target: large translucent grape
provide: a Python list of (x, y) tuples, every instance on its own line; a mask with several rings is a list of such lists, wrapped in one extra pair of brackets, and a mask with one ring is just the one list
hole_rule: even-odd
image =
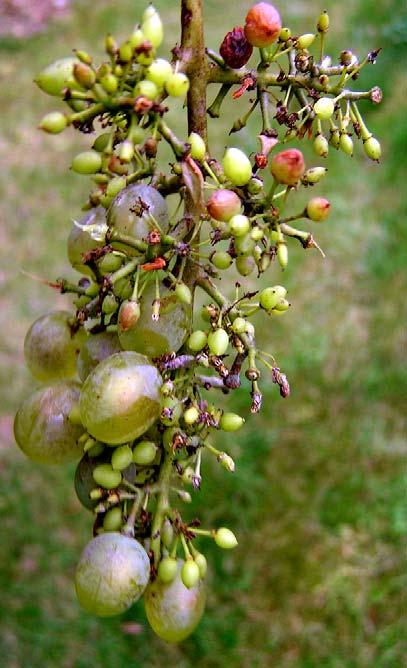
[(146, 237), (149, 231), (155, 226), (152, 216), (164, 232), (168, 229), (168, 211), (166, 201), (158, 191), (151, 186), (143, 184), (131, 184), (122, 190), (114, 199), (109, 208), (107, 216), (107, 224), (123, 234), (128, 235), (140, 240)]
[(71, 313), (64, 311), (54, 311), (39, 318), (32, 324), (26, 335), (24, 343), (24, 352), (26, 364), (34, 377), (43, 382), (66, 379), (76, 376), (76, 363), (80, 348), (86, 337), (85, 332), (81, 329), (73, 335), (70, 327)]
[[(102, 463), (108, 463), (111, 459), (111, 450), (106, 450), (99, 457), (90, 457), (86, 454), (80, 461), (75, 472), (74, 485), (77, 496), (82, 505), (92, 511), (99, 502), (99, 500), (92, 500), (89, 495), (91, 490), (98, 486), (93, 477), (93, 472), (96, 466)], [(136, 466), (132, 464), (122, 471), (123, 478), (131, 483), (135, 482), (137, 474)]]
[(80, 405), (81, 416), (83, 423), (91, 435), (100, 440), (109, 444), (118, 444), (130, 441), (144, 433), (154, 422), (158, 418), (160, 411), (160, 395), (159, 391), (162, 381), (157, 369), (152, 365), (146, 357), (135, 352), (123, 352), (114, 354), (101, 362), (86, 379), (81, 392)]
[(180, 575), (183, 561), (178, 559), (178, 570), (175, 579), (169, 584), (165, 584), (157, 579), (147, 587), (144, 597), (145, 609), (148, 620), (155, 633), (167, 642), (174, 643), (182, 641), (192, 633), (201, 619), (205, 606), (206, 594), (203, 582), (199, 581), (197, 585), (189, 589), (183, 584)]
[(81, 556), (76, 570), (75, 581), (76, 592), (80, 604), (87, 611), (98, 616), (105, 617), (117, 615), (123, 612), (133, 605), (142, 595), (149, 580), (150, 572), (150, 563), (146, 552), (139, 542), (116, 532), (110, 532), (99, 535), (88, 543)]
[(122, 349), (117, 334), (113, 332), (102, 332), (88, 337), (82, 346), (77, 361), (77, 370), (80, 378), (83, 382), (97, 365), (103, 360), (115, 353), (122, 351)]
[(78, 440), (84, 431), (82, 427), (72, 423), (69, 419), (69, 415), (74, 405), (78, 403), (80, 390), (77, 383), (71, 381), (58, 383), (49, 387), (45, 387), (35, 392), (24, 401), (16, 415), (14, 423), (14, 433), (16, 441), (23, 452), (31, 459), (37, 462), (48, 464), (59, 464), (79, 459), (82, 453)]
[(67, 242), (67, 250), (69, 262), (73, 268), (82, 274), (93, 276), (93, 273), (90, 267), (84, 264), (83, 259), (83, 255), (94, 249), (104, 247), (104, 240), (95, 240), (86, 229), (89, 225), (102, 225), (106, 223), (106, 210), (102, 207), (96, 207), (87, 212), (85, 216), (78, 221), (78, 224), (73, 223)]
[(150, 357), (156, 357), (167, 352), (178, 351), (185, 341), (190, 331), (191, 315), (191, 307), (178, 301), (174, 293), (161, 290), (161, 298), (160, 317), (156, 322), (152, 318), (152, 304), (155, 297), (155, 287), (153, 283), (143, 294), (141, 301), (141, 314), (136, 324), (131, 328), (124, 331), (119, 326), (118, 333), (122, 348), (126, 350), (134, 350)]

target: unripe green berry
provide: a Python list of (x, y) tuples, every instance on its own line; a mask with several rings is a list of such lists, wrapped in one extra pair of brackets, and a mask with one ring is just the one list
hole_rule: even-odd
[(220, 548), (225, 549), (231, 549), (237, 546), (238, 542), (233, 532), (227, 528), (223, 527), (216, 530), (214, 537), (216, 543)]
[(227, 189), (220, 189), (215, 191), (214, 191), (207, 201), (207, 209), (211, 217), (218, 221), (227, 222), (235, 215), (239, 213), (241, 208), (241, 201), (236, 193)]
[(329, 120), (334, 112), (335, 104), (333, 98), (323, 97), (316, 101), (314, 105), (314, 111), (320, 120)]
[(250, 228), (250, 221), (246, 216), (241, 214), (237, 214), (230, 219), (229, 224), (229, 228), (232, 235), (236, 237), (240, 237), (244, 236), (249, 232)]
[(177, 573), (177, 560), (169, 556), (163, 558), (160, 562), (158, 566), (158, 578), (162, 583), (166, 584), (170, 584), (174, 580)]
[(246, 234), (246, 235), (234, 238), (234, 247), (236, 252), (240, 255), (249, 255), (253, 252), (255, 245), (255, 241), (252, 239), (250, 234)]
[(130, 41), (125, 41), (127, 42), (122, 43), (119, 48), (119, 59), (121, 63), (127, 63), (131, 61), (133, 56), (133, 47)]
[(192, 132), (188, 138), (188, 142), (191, 147), (190, 153), (192, 158), (201, 162), (205, 159), (206, 151), (206, 146), (204, 141), (198, 133)]
[(381, 146), (378, 140), (372, 136), (368, 138), (363, 142), (363, 147), (366, 154), (370, 159), (375, 161), (379, 161), (381, 156)]
[(276, 286), (269, 287), (260, 292), (259, 297), (259, 301), (261, 306), (266, 310), (270, 310), (275, 307), (280, 299), (285, 298), (287, 291), (283, 286), (276, 285)]
[(106, 275), (113, 272), (118, 270), (122, 266), (123, 262), (123, 257), (113, 252), (105, 254), (97, 263), (98, 269), (102, 275)]
[(202, 350), (206, 346), (207, 342), (207, 334), (203, 331), (199, 330), (195, 330), (190, 336), (188, 340), (187, 344), (190, 350), (194, 352), (198, 352)]
[(260, 227), (256, 226), (250, 231), (250, 236), (253, 241), (260, 241), (262, 240), (264, 236), (264, 232), (263, 231)]
[(118, 88), (118, 80), (115, 75), (111, 73), (107, 73), (107, 74), (100, 78), (99, 82), (105, 91), (110, 95), (114, 95)]
[(183, 416), (184, 422), (189, 425), (196, 423), (199, 417), (199, 411), (196, 406), (191, 406), (191, 407), (185, 410)]
[(306, 214), (309, 219), (315, 222), (320, 222), (324, 221), (328, 217), (330, 210), (331, 204), (326, 198), (316, 197), (311, 199), (308, 203), (306, 207)]
[(259, 194), (262, 190), (264, 185), (262, 180), (260, 178), (256, 177), (251, 177), (247, 186), (247, 189), (250, 194), (251, 195), (255, 195)]
[(288, 261), (288, 251), (287, 246), (285, 242), (279, 242), (277, 246), (277, 259), (280, 265), (280, 266), (283, 270), (287, 267)]
[(204, 555), (203, 554), (198, 552), (199, 553), (194, 553), (194, 560), (198, 567), (201, 580), (202, 579), (204, 579), (207, 573), (207, 561)]
[(273, 310), (273, 312), (276, 311), (284, 312), (287, 311), (290, 306), (290, 303), (284, 298), (280, 298)]
[(173, 526), (170, 520), (166, 517), (162, 526), (161, 533), (161, 539), (163, 544), (167, 549), (171, 548), (174, 538), (174, 531)]
[(146, 74), (146, 78), (151, 81), (155, 83), (159, 88), (164, 86), (168, 78), (172, 75), (173, 71), (171, 64), (167, 60), (163, 59), (156, 59), (151, 63), (147, 69)]
[(198, 566), (194, 560), (191, 558), (185, 561), (182, 567), (181, 572), (181, 578), (184, 585), (189, 589), (195, 587), (198, 582), (200, 578), (200, 571)]
[(228, 432), (232, 432), (236, 431), (242, 427), (245, 421), (240, 415), (233, 413), (224, 413), (221, 418), (219, 422), (219, 427), (224, 431)]
[(164, 31), (162, 22), (158, 12), (152, 5), (149, 5), (143, 14), (142, 20), (141, 29), (146, 39), (156, 48), (160, 46), (163, 40), (164, 35)]
[(246, 330), (246, 325), (247, 323), (245, 319), (241, 317), (237, 317), (234, 321), (232, 325), (232, 329), (236, 334), (240, 334), (245, 332)]
[(318, 134), (315, 138), (313, 145), (314, 152), (320, 157), (327, 157), (329, 150), (329, 145), (328, 141), (324, 135)]
[(71, 169), (77, 173), (86, 175), (89, 174), (93, 174), (97, 172), (101, 169), (102, 165), (102, 159), (99, 153), (93, 150), (89, 150), (78, 154), (75, 156), (72, 162)]
[(113, 489), (118, 487), (122, 479), (122, 475), (120, 471), (116, 470), (113, 470), (111, 464), (101, 464), (96, 466), (92, 474), (96, 484), (106, 489)]
[(103, 529), (108, 532), (111, 531), (119, 531), (122, 525), (122, 515), (121, 508), (115, 507), (106, 512), (103, 522)]
[(280, 42), (285, 42), (291, 38), (291, 30), (287, 27), (283, 27), (280, 31), (278, 38)]
[(134, 144), (132, 140), (127, 139), (121, 143), (119, 149), (119, 158), (122, 162), (127, 163), (131, 162), (134, 156)]
[(111, 459), (111, 465), (114, 470), (122, 471), (126, 468), (132, 463), (133, 459), (133, 453), (131, 449), (128, 445), (123, 445), (114, 449)]
[(59, 134), (66, 128), (68, 124), (68, 120), (66, 116), (60, 112), (50, 112), (43, 117), (40, 123), (39, 128), (42, 130), (51, 134)]
[(158, 89), (155, 82), (145, 79), (137, 83), (134, 89), (134, 94), (137, 98), (137, 96), (141, 96), (146, 98), (150, 100), (154, 100), (158, 95)]
[(236, 259), (236, 268), (239, 274), (243, 276), (247, 276), (251, 274), (254, 270), (256, 266), (255, 259), (251, 256), (243, 255), (239, 255)]
[(107, 132), (99, 135), (95, 140), (92, 146), (92, 149), (100, 153), (104, 152), (107, 147), (109, 144), (111, 136), (111, 132)]
[(179, 302), (183, 303), (188, 305), (192, 303), (192, 295), (191, 291), (187, 285), (183, 283), (177, 283), (175, 287), (175, 294)]
[(322, 167), (314, 167), (308, 169), (304, 174), (302, 181), (305, 185), (313, 185), (319, 182), (326, 174), (328, 168)]
[(114, 313), (115, 313), (118, 308), (118, 303), (113, 295), (109, 294), (108, 293), (103, 300), (102, 305), (102, 312), (108, 315)]
[(353, 156), (353, 142), (351, 137), (345, 132), (341, 132), (339, 142), (339, 147), (346, 155)]
[(74, 78), (73, 73), (74, 64), (80, 62), (74, 57), (67, 57), (58, 60), (45, 67), (35, 79), (35, 83), (46, 93), (53, 96), (60, 96), (64, 88), (75, 89), (80, 88)]
[(320, 32), (327, 32), (329, 28), (329, 16), (326, 10), (325, 12), (322, 12), (318, 19), (317, 26), (317, 30)]
[(210, 258), (212, 263), (217, 269), (221, 270), (225, 270), (230, 267), (232, 263), (232, 259), (229, 253), (225, 251), (215, 251)]
[(170, 96), (177, 97), (185, 96), (189, 89), (190, 83), (188, 77), (184, 74), (180, 72), (172, 73), (168, 78), (165, 83), (165, 88), (167, 92)]
[(221, 356), (225, 354), (228, 348), (229, 344), (229, 337), (227, 332), (223, 328), (219, 328), (209, 333), (208, 338), (208, 346), (211, 353), (216, 356)]
[(140, 304), (136, 301), (132, 299), (128, 300), (124, 300), (121, 305), (118, 316), (118, 327), (121, 332), (125, 332), (134, 327), (140, 318), (141, 312)]
[(127, 183), (125, 177), (120, 176), (116, 176), (111, 179), (108, 184), (106, 190), (106, 194), (108, 197), (113, 198), (122, 190), (126, 187)]
[(135, 464), (142, 465), (149, 465), (153, 463), (155, 459), (157, 452), (157, 447), (155, 443), (151, 441), (143, 440), (135, 445), (134, 449), (133, 447), (132, 459)]
[(248, 183), (252, 175), (252, 169), (250, 161), (243, 151), (237, 148), (228, 148), (225, 153), (222, 162), (223, 169), (226, 177), (236, 186), (242, 186)]
[(226, 471), (234, 473), (235, 469), (235, 465), (234, 461), (227, 453), (223, 452), (217, 457), (217, 458), (221, 465)]
[(302, 35), (297, 39), (296, 44), (297, 48), (304, 50), (309, 48), (313, 43), (315, 39), (316, 35), (312, 33), (307, 33)]
[(340, 147), (340, 137), (341, 137), (340, 133), (338, 129), (333, 129), (335, 130), (331, 130), (329, 141), (329, 142), (334, 148), (339, 149)]

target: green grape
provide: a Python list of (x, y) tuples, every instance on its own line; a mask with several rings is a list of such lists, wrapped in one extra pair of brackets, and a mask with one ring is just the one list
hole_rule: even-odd
[(121, 527), (123, 523), (122, 512), (120, 507), (115, 507), (106, 512), (103, 521), (103, 527), (106, 532), (113, 532), (118, 531)]
[(80, 329), (73, 336), (69, 323), (71, 316), (69, 312), (63, 311), (54, 311), (37, 319), (31, 326), (26, 335), (24, 343), (24, 353), (27, 366), (36, 379), (43, 382), (67, 379), (76, 376), (76, 362), (80, 348), (86, 337), (84, 330)]
[[(78, 464), (75, 473), (74, 481), (75, 491), (80, 502), (86, 509), (93, 510), (99, 501), (90, 498), (90, 492), (97, 486), (93, 476), (94, 469), (101, 464), (110, 462), (111, 451), (106, 450), (96, 457), (92, 457), (87, 454), (84, 455)], [(132, 464), (121, 472), (124, 479), (133, 484), (135, 481), (137, 473), (135, 466)]]
[(76, 570), (75, 579), (76, 592), (80, 605), (89, 613), (103, 617), (118, 615), (132, 606), (142, 595), (148, 583), (150, 574), (150, 563), (146, 552), (139, 542), (116, 532), (109, 532), (97, 536), (87, 544), (81, 556)]
[(168, 227), (168, 213), (166, 201), (158, 191), (151, 186), (143, 184), (132, 184), (121, 190), (112, 202), (107, 213), (107, 224), (123, 234), (131, 236), (136, 239), (140, 239), (145, 238), (151, 229), (157, 226), (155, 220), (163, 231), (167, 231)]
[(46, 93), (52, 96), (60, 96), (64, 88), (68, 88), (72, 90), (81, 90), (81, 86), (76, 81), (73, 74), (74, 67), (79, 61), (76, 57), (70, 56), (55, 61), (42, 70), (35, 80), (35, 83)]
[(154, 422), (158, 418), (160, 411), (160, 388), (162, 381), (157, 370), (146, 357), (135, 352), (121, 352), (113, 355), (102, 361), (91, 373), (87, 378), (83, 386), (80, 399), (81, 417), (84, 425), (91, 435), (105, 443), (114, 445), (131, 441), (144, 433)]
[(175, 578), (171, 583), (165, 584), (158, 579), (148, 585), (144, 595), (145, 610), (149, 623), (156, 634), (167, 642), (174, 643), (182, 641), (192, 633), (198, 624), (204, 611), (206, 596), (205, 587), (201, 580), (193, 587), (189, 589), (184, 585), (181, 579), (181, 570), (184, 562), (180, 559), (178, 563), (178, 570)]
[(180, 302), (175, 293), (161, 290), (160, 305), (160, 316), (158, 320), (152, 320), (152, 306), (155, 296), (155, 284), (153, 283), (145, 291), (140, 301), (140, 316), (137, 322), (131, 327), (125, 330), (121, 328), (119, 322), (118, 334), (121, 346), (125, 350), (133, 350), (151, 357), (156, 357), (165, 353), (178, 351), (185, 341), (189, 333), (191, 318), (191, 309), (190, 305)]
[(82, 346), (77, 361), (77, 369), (80, 380), (85, 381), (88, 376), (100, 362), (115, 353), (122, 351), (118, 337), (115, 332), (100, 332), (100, 333), (89, 336)]
[(42, 388), (29, 396), (22, 404), (16, 415), (14, 423), (14, 433), (17, 444), (28, 458), (40, 463), (51, 464), (60, 464), (78, 459), (83, 452), (77, 441), (84, 431), (81, 425), (73, 424), (69, 419), (69, 415), (73, 407), (77, 404), (79, 397), (79, 385), (73, 381), (69, 381)]
[(67, 246), (68, 258), (71, 265), (75, 270), (82, 274), (93, 276), (93, 272), (91, 268), (83, 263), (83, 255), (92, 250), (103, 247), (105, 243), (104, 239), (100, 240), (96, 240), (92, 238), (91, 234), (86, 231), (87, 226), (97, 225), (101, 226), (106, 223), (106, 210), (102, 207), (98, 207), (90, 210), (77, 224), (73, 223), (67, 242)]

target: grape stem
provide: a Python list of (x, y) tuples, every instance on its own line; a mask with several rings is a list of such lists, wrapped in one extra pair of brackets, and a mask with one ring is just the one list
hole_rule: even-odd
[(170, 481), (171, 477), (173, 458), (169, 453), (165, 453), (163, 463), (162, 461), (158, 483), (160, 490), (154, 515), (151, 533), (151, 550), (154, 556), (154, 565), (157, 566), (160, 560), (161, 554), (161, 529), (166, 515), (170, 507), (169, 502)]

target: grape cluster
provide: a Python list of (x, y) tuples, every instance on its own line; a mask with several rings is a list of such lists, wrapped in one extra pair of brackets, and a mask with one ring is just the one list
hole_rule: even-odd
[[(231, 130), (241, 129), (258, 103), (262, 114), (260, 149), (251, 160), (239, 147), (229, 147), (219, 161), (209, 153), (204, 136), (194, 131), (182, 141), (164, 121), (172, 97), (184, 97), (191, 86), (180, 47), (173, 49), (173, 63), (156, 56), (164, 35), (158, 11), (150, 5), (128, 39), (119, 45), (110, 34), (106, 39), (107, 61), (97, 66), (89, 54), (81, 50), (46, 67), (35, 80), (44, 93), (64, 99), (70, 112), (53, 111), (44, 117), (39, 127), (55, 135), (69, 126), (93, 135), (91, 148), (76, 155), (70, 168), (76, 173), (91, 176), (92, 188), (81, 219), (72, 223), (66, 252), (73, 269), (82, 275), (77, 282), (59, 278), (54, 287), (74, 296), (74, 312), (56, 311), (39, 318), (28, 331), (24, 346), (27, 366), (42, 386), (23, 402), (15, 418), (15, 438), (21, 450), (35, 461), (52, 464), (78, 460), (74, 486), (80, 503), (94, 515), (93, 538), (80, 556), (75, 581), (79, 603), (89, 612), (100, 616), (119, 615), (144, 595), (147, 618), (157, 635), (176, 643), (189, 635), (198, 623), (205, 605), (206, 558), (195, 545), (198, 536), (207, 536), (223, 549), (235, 548), (238, 540), (228, 528), (203, 529), (198, 519), (186, 520), (177, 505), (191, 502), (191, 493), (200, 488), (202, 457), (213, 456), (226, 471), (233, 472), (236, 464), (228, 453), (215, 448), (211, 437), (215, 431), (234, 432), (244, 426), (244, 417), (221, 408), (211, 391), (226, 393), (240, 387), (242, 372), (249, 381), (252, 413), (259, 413), (262, 401), (259, 364), (269, 371), (283, 398), (290, 394), (289, 382), (269, 352), (257, 349), (252, 315), (259, 311), (273, 318), (286, 314), (290, 306), (285, 286), (274, 283), (258, 291), (237, 283), (235, 295), (224, 295), (218, 287), (219, 275), (233, 267), (241, 278), (279, 266), (284, 271), (288, 262), (287, 242), (294, 238), (305, 248), (319, 248), (310, 232), (292, 227), (292, 221), (323, 222), (329, 215), (330, 201), (316, 195), (295, 216), (284, 216), (286, 201), (298, 190), (315, 186), (326, 174), (324, 166), (306, 166), (301, 150), (276, 146), (292, 139), (311, 136), (317, 155), (326, 158), (329, 143), (351, 155), (350, 122), (370, 158), (380, 158), (380, 146), (367, 130), (355, 101), (368, 95), (348, 92), (344, 83), (356, 78), (364, 63), (343, 52), (340, 66), (332, 66), (322, 52), (329, 21), (326, 12), (317, 19), (317, 34), (291, 35), (274, 7), (263, 2), (251, 7), (244, 25), (227, 34), (218, 54), (208, 50), (209, 76), (223, 84), (208, 112), (213, 117), (219, 115), (221, 103), (233, 84), (239, 84), (234, 98), (256, 89), (256, 101)], [(167, 174), (158, 165), (161, 141), (169, 143), (175, 157)], [(261, 49), (258, 69), (244, 68), (255, 47)], [(207, 296), (199, 314), (194, 313), (194, 292), (199, 289)], [(270, 114), (270, 87), (280, 90), (272, 125)], [(270, 74), (270, 68), (286, 53), (289, 69)], [(308, 49), (319, 39), (321, 56), (317, 61)], [(169, 195), (179, 197), (179, 205), (172, 212)], [(328, 123), (329, 139), (324, 135), (322, 123)]]

